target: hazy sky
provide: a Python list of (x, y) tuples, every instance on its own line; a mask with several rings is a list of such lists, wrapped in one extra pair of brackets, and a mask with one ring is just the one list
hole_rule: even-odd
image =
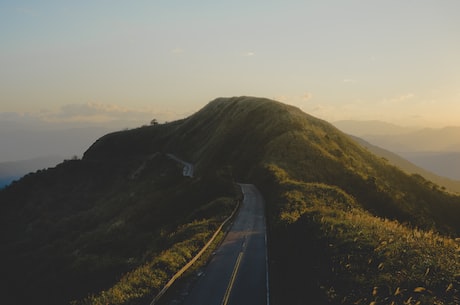
[(0, 0), (0, 113), (26, 112), (53, 120), (107, 119), (111, 116), (130, 115), (150, 113), (162, 120), (180, 118), (197, 110), (216, 97), (246, 95), (272, 98), (301, 107), (306, 112), (330, 121), (342, 119), (379, 119), (407, 125), (419, 124), (460, 125), (460, 0), (383, 0), (253, 1), (103, 0), (81, 1), (36, 1)]

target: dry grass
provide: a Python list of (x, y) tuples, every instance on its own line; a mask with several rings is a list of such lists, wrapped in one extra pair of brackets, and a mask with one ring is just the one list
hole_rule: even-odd
[[(184, 240), (176, 243), (170, 248), (164, 251), (150, 260), (149, 262), (122, 276), (116, 284), (107, 290), (100, 292), (99, 294), (90, 296), (80, 302), (75, 302), (72, 304), (89, 304), (93, 305), (118, 304), (137, 304), (150, 299), (162, 288), (172, 275), (176, 272), (192, 258), (194, 254), (200, 250), (212, 233), (209, 229), (215, 227), (207, 220), (193, 222), (186, 225), (179, 229), (179, 234), (184, 230), (190, 230), (196, 233)], [(186, 235), (190, 235), (189, 231)]]
[[(457, 304), (460, 300), (460, 246), (454, 239), (442, 235), (433, 230), (426, 230), (415, 228), (397, 221), (375, 216), (361, 208), (356, 200), (338, 187), (319, 183), (306, 183), (290, 179), (286, 172), (273, 165), (272, 170), (279, 186), (279, 195), (271, 204), (273, 239), (272, 244), (275, 261), (283, 261), (282, 265), (276, 264), (274, 272), (286, 276), (286, 270), (293, 270), (280, 286), (275, 304), (309, 299), (301, 282), (316, 285), (323, 304)], [(301, 287), (296, 292), (294, 286)], [(275, 270), (282, 267), (285, 271)], [(292, 253), (299, 253), (295, 257)]]
[[(345, 304), (352, 300), (356, 304), (368, 304), (373, 301), (377, 304), (416, 304), (420, 302), (428, 304), (456, 304), (459, 300), (460, 285), (457, 279), (460, 273), (459, 252), (459, 246), (454, 240), (442, 236), (435, 232), (409, 228), (395, 221), (378, 218), (360, 210), (355, 210), (346, 212), (334, 210), (329, 208), (322, 208), (305, 214), (307, 221), (314, 221), (320, 226), (321, 238), (328, 241), (333, 276), (334, 280), (323, 286), (324, 291), (336, 290), (336, 294), (330, 300)], [(319, 220), (308, 216), (319, 213), (323, 216)]]
[[(189, 223), (182, 225), (165, 237), (173, 243), (171, 247), (152, 257), (144, 264), (125, 274), (110, 288), (102, 291), (95, 295), (91, 295), (80, 301), (73, 301), (72, 305), (101, 305), (110, 304), (114, 305), (129, 304), (147, 304), (158, 293), (175, 273), (190, 261), (191, 258), (196, 255), (207, 242), (216, 229), (227, 216), (225, 212), (231, 210), (235, 203), (231, 198), (220, 198), (201, 209), (204, 211), (198, 211), (199, 214), (207, 214), (210, 210), (215, 216), (193, 221)], [(214, 211), (217, 205), (221, 207), (219, 212)]]

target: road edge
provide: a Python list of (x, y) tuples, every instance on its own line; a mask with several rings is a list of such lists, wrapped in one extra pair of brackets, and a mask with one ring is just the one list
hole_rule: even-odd
[(222, 230), (225, 225), (235, 216), (241, 204), (242, 200), (237, 200), (237, 204), (230, 216), (226, 218), (214, 233), (210, 239), (196, 255), (185, 265), (177, 272), (171, 278), (167, 283), (153, 299), (150, 303), (150, 305), (155, 305), (160, 299), (175, 282), (177, 280), (201, 257), (213, 242), (217, 236)]

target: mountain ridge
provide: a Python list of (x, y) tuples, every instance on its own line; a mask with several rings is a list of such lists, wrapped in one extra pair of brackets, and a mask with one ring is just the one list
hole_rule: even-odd
[[(89, 147), (81, 160), (71, 160), (51, 170), (29, 175), (0, 192), (2, 235), (6, 256), (10, 261), (19, 247), (26, 247), (33, 259), (48, 248), (37, 247), (31, 240), (31, 220), (37, 235), (40, 228), (47, 228), (58, 237), (46, 239), (50, 247), (68, 253), (65, 258), (70, 261), (74, 260), (89, 270), (95, 268), (90, 261), (111, 253), (102, 251), (90, 240), (82, 239), (76, 244), (63, 243), (60, 237), (84, 232), (83, 236), (96, 236), (99, 242), (111, 241), (112, 254), (121, 257), (118, 267), (128, 273), (124, 277), (117, 268), (110, 269), (103, 286), (93, 285), (90, 290), (94, 295), (80, 300), (78, 304), (104, 304), (109, 296), (112, 304), (140, 304), (153, 290), (139, 298), (128, 298), (129, 293), (116, 287), (125, 287), (125, 282), (114, 283), (116, 278), (139, 280), (137, 274), (144, 274), (141, 283), (152, 281), (152, 272), (158, 252), (143, 249), (139, 244), (130, 245), (131, 253), (123, 254), (122, 245), (129, 241), (114, 239), (110, 232), (122, 223), (131, 230), (156, 241), (156, 245), (168, 244), (164, 236), (184, 236), (198, 229), (180, 230), (196, 224), (203, 217), (211, 228), (232, 206), (228, 200), (235, 195), (231, 183), (249, 181), (257, 185), (266, 199), (273, 304), (297, 303), (318, 300), (318, 304), (336, 304), (344, 301), (363, 305), (382, 300), (431, 302), (440, 299), (448, 303), (459, 297), (460, 287), (455, 275), (460, 273), (460, 264), (455, 260), (458, 246), (452, 238), (459, 235), (460, 197), (443, 191), (441, 187), (417, 175), (409, 175), (373, 154), (328, 122), (304, 113), (298, 108), (268, 99), (249, 97), (216, 98), (192, 116), (178, 121), (108, 134), (100, 138)], [(180, 177), (177, 165), (165, 156), (169, 152), (195, 165), (194, 178)], [(179, 224), (177, 228), (163, 227), (151, 228), (152, 224), (161, 223), (164, 218)], [(66, 215), (58, 227), (53, 224), (54, 213)], [(71, 224), (88, 222), (94, 225), (96, 219), (100, 222), (95, 228), (90, 225), (74, 228)], [(32, 266), (20, 270), (29, 277), (30, 284), (37, 280), (27, 269)], [(82, 210), (78, 222), (68, 213)], [(163, 195), (172, 207), (177, 206), (174, 212), (160, 200)], [(416, 287), (432, 291), (431, 295), (419, 294)], [(138, 265), (125, 264), (132, 256)], [(6, 268), (12, 277), (16, 269)], [(42, 214), (49, 220), (44, 224)], [(21, 240), (20, 245), (11, 236)]]

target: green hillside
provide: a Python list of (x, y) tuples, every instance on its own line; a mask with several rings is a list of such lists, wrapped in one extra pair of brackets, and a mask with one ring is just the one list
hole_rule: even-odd
[(240, 98), (218, 99), (210, 103), (200, 111), (182, 122), (176, 127), (175, 136), (165, 143), (165, 150), (180, 151), (188, 159), (196, 164), (198, 173), (212, 172), (218, 170), (228, 170), (238, 180), (257, 181), (268, 165), (275, 165), (288, 173), (292, 179), (305, 182), (319, 182), (339, 187), (357, 199), (361, 207), (377, 215), (411, 223), (416, 226), (429, 229), (436, 228), (446, 233), (459, 232), (460, 228), (457, 217), (460, 207), (457, 206), (460, 198), (445, 193), (435, 184), (424, 179), (418, 175), (410, 176), (370, 152), (328, 123), (308, 115), (294, 107), (266, 99), (258, 99), (247, 97)]
[[(220, 224), (232, 211), (235, 205), (235, 191), (231, 182), (216, 176), (196, 180), (183, 177), (181, 167), (161, 153), (145, 154), (132, 147), (132, 151), (121, 154), (108, 152), (103, 158), (87, 158), (67, 161), (54, 168), (29, 175), (0, 192), (0, 239), (2, 246), (0, 252), (1, 284), (2, 300), (7, 304), (68, 304), (71, 300), (87, 299), (82, 304), (144, 304), (153, 298), (174, 273), (202, 247)], [(141, 133), (145, 131), (137, 130), (132, 133)]]
[[(304, 113), (297, 108), (271, 100), (248, 97), (217, 98), (192, 116), (172, 123), (146, 127), (106, 135), (92, 145), (81, 160), (68, 161), (55, 168), (28, 176), (0, 192), (1, 216), (2, 267), (8, 276), (3, 278), (2, 287), (19, 300), (28, 299), (19, 292), (26, 286), (41, 297), (49, 296), (51, 286), (59, 297), (54, 303), (93, 296), (84, 300), (83, 304), (137, 304), (153, 294), (170, 272), (199, 247), (233, 207), (233, 181), (255, 183), (266, 198), (269, 227), (269, 249), (272, 304), (400, 304), (457, 304), (460, 296), (460, 277), (459, 248), (454, 239), (460, 232), (460, 197), (444, 192), (442, 188), (418, 175), (409, 175), (376, 156), (328, 123)], [(171, 152), (195, 164), (194, 179), (182, 177), (177, 164), (164, 155)], [(163, 255), (185, 243), (187, 250), (179, 250), (182, 256), (171, 255), (165, 267)], [(155, 288), (132, 290), (130, 283), (149, 283)], [(67, 289), (74, 282), (78, 289)]]

